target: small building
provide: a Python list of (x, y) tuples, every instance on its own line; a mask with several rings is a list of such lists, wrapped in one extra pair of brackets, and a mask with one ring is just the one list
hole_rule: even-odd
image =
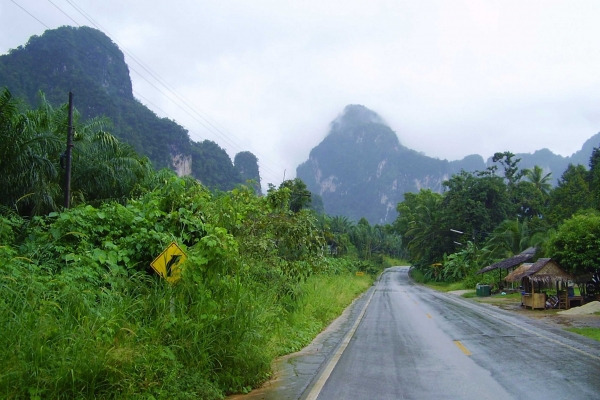
[[(566, 283), (573, 278), (571, 275), (562, 269), (559, 264), (550, 258), (540, 258), (534, 264), (526, 263), (521, 265), (503, 279), (508, 282), (520, 282), (523, 289), (521, 297), (523, 306), (533, 309), (542, 309), (546, 308), (547, 296), (543, 289), (552, 289), (556, 287), (559, 303), (559, 308), (570, 308), (570, 301), (576, 300), (581, 301), (580, 297), (577, 299), (567, 290)], [(565, 290), (561, 291), (562, 286), (565, 286)]]

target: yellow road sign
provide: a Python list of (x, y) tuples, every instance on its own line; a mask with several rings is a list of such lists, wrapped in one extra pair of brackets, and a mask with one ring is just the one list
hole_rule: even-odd
[(356, 276), (364, 276), (364, 272), (358, 271), (360, 272), (356, 272)]
[(181, 248), (173, 241), (161, 254), (152, 261), (151, 266), (155, 271), (169, 282), (173, 283), (180, 279), (181, 275), (181, 270), (180, 266), (187, 258), (187, 257)]

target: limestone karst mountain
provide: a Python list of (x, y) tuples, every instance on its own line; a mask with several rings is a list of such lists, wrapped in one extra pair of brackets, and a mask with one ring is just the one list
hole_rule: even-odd
[(372, 223), (382, 223), (391, 222), (396, 216), (395, 208), (405, 192), (428, 188), (438, 191), (442, 190), (442, 182), (452, 174), (463, 169), (471, 171), (486, 168), (482, 156), (472, 155), (461, 160), (451, 162), (428, 157), (406, 147), (400, 143), (397, 136), (379, 115), (361, 105), (348, 105), (340, 116), (331, 123), (329, 133), (319, 145), (312, 149), (308, 160), (297, 167), (297, 176), (305, 181), (310, 190), (322, 196), (326, 213), (334, 215), (343, 215), (355, 220), (365, 217)]

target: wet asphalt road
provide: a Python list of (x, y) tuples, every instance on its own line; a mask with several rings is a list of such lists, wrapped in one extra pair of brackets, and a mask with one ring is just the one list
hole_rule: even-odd
[[(386, 270), (363, 303), (368, 305), (360, 322), (341, 355), (333, 368), (334, 355), (330, 356), (303, 392), (301, 398), (338, 399), (600, 399), (600, 343), (557, 328), (546, 326), (541, 322), (507, 312), (488, 305), (476, 303), (451, 295), (437, 292), (414, 284), (408, 277), (408, 267), (396, 267)], [(329, 376), (325, 373), (327, 364), (331, 372)]]

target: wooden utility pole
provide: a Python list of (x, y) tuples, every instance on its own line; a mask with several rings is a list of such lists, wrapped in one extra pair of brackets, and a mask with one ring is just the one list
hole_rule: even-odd
[(68, 124), (67, 141), (67, 147), (65, 155), (66, 161), (65, 184), (65, 188), (64, 207), (68, 209), (70, 206), (71, 177), (71, 165), (73, 142), (73, 93), (69, 92)]

